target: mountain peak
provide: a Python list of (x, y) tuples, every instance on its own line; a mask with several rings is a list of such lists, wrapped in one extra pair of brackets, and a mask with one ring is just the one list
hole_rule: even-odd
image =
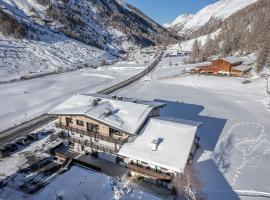
[(213, 4), (211, 4), (205, 7), (199, 11), (193, 16), (187, 15), (185, 14), (178, 17), (168, 26), (167, 27), (175, 30), (179, 32), (192, 32), (197, 30), (201, 28), (207, 24), (211, 21), (218, 20), (224, 20), (236, 12), (258, 1), (259, 0), (221, 0)]
[(177, 17), (173, 22), (169, 23), (165, 23), (164, 26), (168, 28), (169, 27), (176, 26), (174, 25), (179, 25), (187, 23), (187, 21), (191, 20), (193, 16), (192, 14), (186, 14), (188, 13), (184, 14), (183, 14)]

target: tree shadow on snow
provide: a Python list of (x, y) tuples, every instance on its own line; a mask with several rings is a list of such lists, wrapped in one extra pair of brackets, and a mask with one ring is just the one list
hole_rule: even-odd
[(165, 103), (168, 105), (160, 111), (160, 115), (164, 117), (172, 117), (179, 118), (187, 120), (191, 120), (201, 122), (204, 124), (198, 128), (196, 135), (198, 135), (201, 139), (200, 144), (203, 149), (206, 150), (210, 151), (214, 151), (215, 148), (221, 133), (225, 125), (227, 120), (225, 119), (200, 115), (200, 114), (204, 109), (204, 107), (200, 105), (190, 104), (185, 103), (181, 102), (176, 102), (157, 99), (153, 100), (155, 101)]
[(207, 195), (208, 200), (209, 199), (222, 200), (226, 199), (231, 200), (240, 200), (239, 196), (238, 195), (232, 188), (222, 173), (221, 173), (216, 165), (213, 160), (209, 159), (210, 160), (207, 160), (196, 163), (196, 169), (198, 170), (199, 174), (201, 180), (203, 185), (204, 191)]
[(216, 162), (216, 164), (223, 173), (227, 173), (229, 168), (230, 168), (230, 158), (232, 154), (233, 148), (233, 143), (234, 137), (233, 135), (229, 135), (226, 139), (227, 140), (221, 141), (217, 150), (216, 150), (214, 154), (214, 158)]

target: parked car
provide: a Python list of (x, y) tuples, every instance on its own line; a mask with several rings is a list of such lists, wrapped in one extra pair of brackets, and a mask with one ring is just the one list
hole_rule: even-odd
[(35, 141), (39, 139), (38, 135), (36, 134), (29, 134), (25, 136), (29, 141)]
[(50, 129), (45, 131), (47, 132), (45, 133), (50, 134), (52, 134), (56, 131), (54, 129)]
[(8, 150), (4, 149), (5, 148), (0, 148), (0, 158), (3, 158), (9, 155), (9, 154)]
[(25, 137), (21, 137), (23, 138), (19, 138), (16, 140), (16, 144), (18, 145), (25, 146), (30, 144), (30, 141)]
[(41, 136), (46, 136), (55, 132), (55, 130), (54, 129), (51, 129), (47, 130), (40, 131), (37, 133)]
[(38, 132), (34, 132), (36, 133), (32, 133), (28, 134), (34, 137), (35, 138), (37, 139), (35, 140), (39, 140), (40, 139), (39, 135), (40, 137), (40, 133)]
[(247, 79), (243, 81), (242, 84), (247, 84), (251, 83), (251, 81)]
[(2, 148), (8, 151), (9, 152), (15, 152), (18, 148), (16, 144), (14, 143), (11, 143), (7, 144)]

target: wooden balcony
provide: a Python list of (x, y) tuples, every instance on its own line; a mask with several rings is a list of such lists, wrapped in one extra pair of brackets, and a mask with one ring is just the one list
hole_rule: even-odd
[(95, 144), (88, 140), (81, 139), (72, 137), (69, 137), (69, 141), (73, 143), (75, 143), (89, 147), (93, 149), (94, 149), (110, 154), (115, 155), (119, 152), (115, 149), (104, 145), (101, 145)]
[(150, 168), (144, 167), (146, 166), (137, 165), (131, 162), (131, 163), (128, 164), (128, 169), (129, 167), (130, 171), (132, 171), (136, 173), (141, 174), (143, 176), (155, 179), (164, 180), (171, 180), (171, 175), (169, 173), (159, 172), (161, 171), (156, 171)]
[(67, 126), (59, 123), (55, 123), (55, 126), (58, 128), (64, 129), (69, 131), (74, 132), (91, 137), (97, 139), (98, 139), (109, 142), (117, 144), (122, 145), (128, 140), (126, 139), (120, 139), (122, 138), (117, 139), (110, 137), (104, 136), (98, 133), (93, 132), (80, 129), (72, 127), (73, 126)]

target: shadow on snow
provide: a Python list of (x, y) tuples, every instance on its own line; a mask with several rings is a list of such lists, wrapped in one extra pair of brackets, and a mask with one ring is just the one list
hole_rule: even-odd
[(176, 102), (157, 99), (154, 100), (158, 102), (166, 103), (167, 105), (165, 108), (161, 109), (161, 116), (168, 117), (172, 117), (201, 122), (204, 124), (198, 128), (196, 135), (198, 135), (201, 139), (200, 143), (202, 148), (209, 151), (214, 151), (214, 150), (227, 120), (225, 119), (218, 118), (200, 115), (200, 114), (204, 109), (204, 107), (200, 105), (190, 104), (185, 103), (181, 102)]

